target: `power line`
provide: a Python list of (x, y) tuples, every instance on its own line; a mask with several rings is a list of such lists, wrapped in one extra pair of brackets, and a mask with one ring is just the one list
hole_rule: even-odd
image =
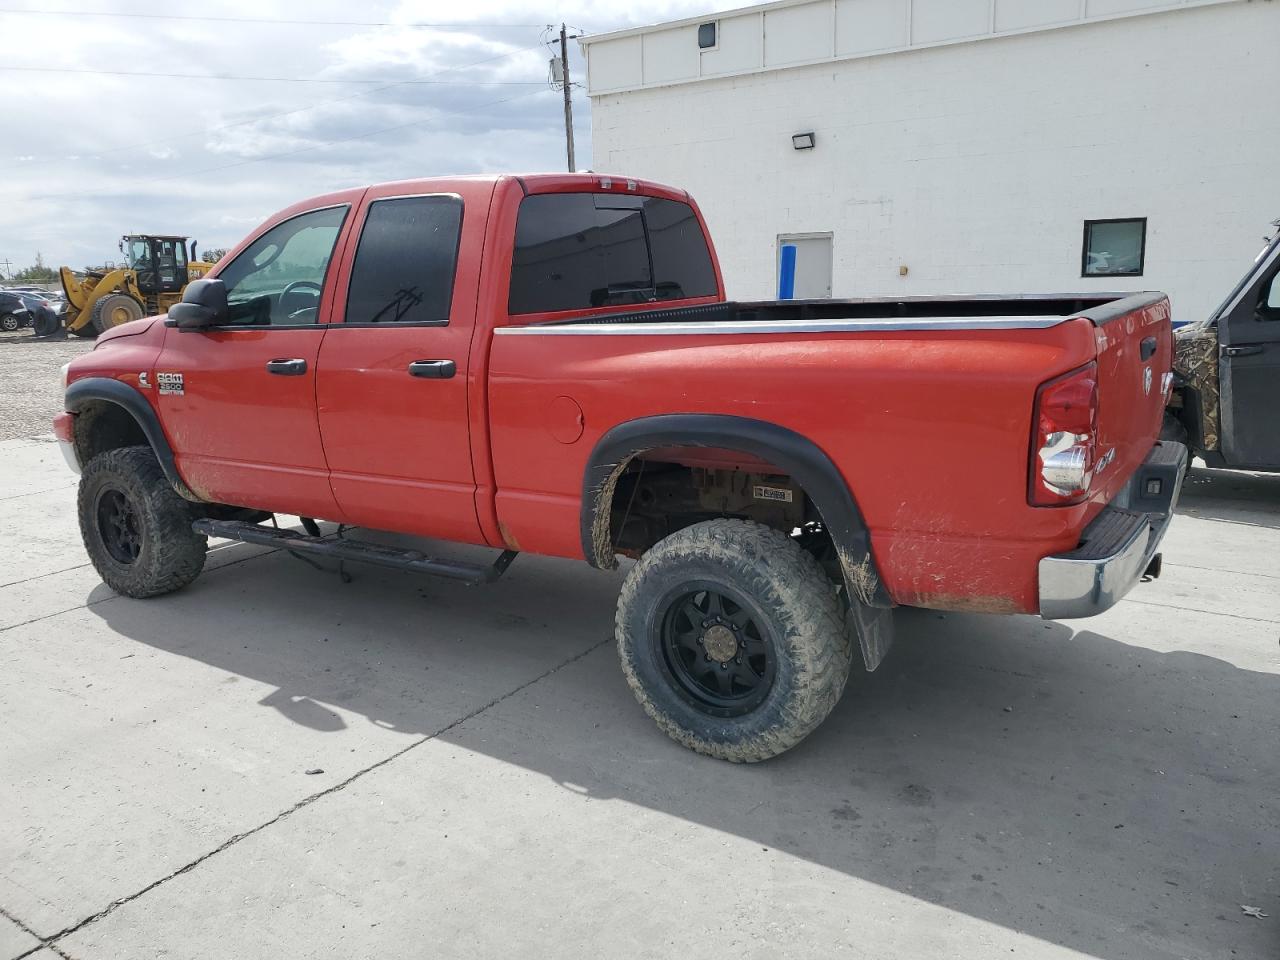
[(36, 72), (66, 74), (82, 74), (181, 79), (341, 84), (476, 85), (542, 85), (545, 81), (504, 81), (412, 79), (400, 81), (391, 81), (386, 78), (335, 79), (238, 75), (223, 74), (219, 75), (134, 71), (102, 70), (82, 68), (67, 68), (0, 65), (0, 71)]
[(0, 14), (44, 16), (86, 17), (234, 23), (324, 26), (422, 28), (539, 28), (546, 25), (541, 23), (498, 23), (485, 21), (432, 23), (420, 22), (366, 21), (295, 19), (141, 13), (70, 10), (38, 10), (7, 8), (0, 8)]
[[(339, 139), (323, 141), (290, 151), (194, 170), (185, 170), (181, 173), (162, 177), (147, 177), (145, 183), (151, 183), (178, 180), (188, 180), (196, 176), (257, 163), (287, 158), (315, 150), (368, 138), (430, 122), (434, 118), (423, 118), (416, 120), (385, 127)], [(6, 202), (28, 202), (60, 199), (105, 198), (101, 192), (86, 192), (80, 193), (52, 194), (15, 198)], [(544, 88), (523, 94), (469, 107), (469, 111), (502, 104), (549, 92)]]
[[(272, 120), (307, 112), (327, 105), (345, 102), (404, 85), (412, 81), (404, 80), (364, 90), (341, 97), (327, 99), (305, 106), (273, 114), (245, 119), (173, 136), (96, 151), (90, 156), (104, 156), (127, 151), (138, 151), (149, 147), (213, 133), (225, 130)], [(426, 79), (447, 73), (456, 72), (491, 63), (524, 53), (539, 49), (541, 43), (528, 47), (519, 48), (502, 54), (454, 67), (446, 68), (427, 75)], [(24, 163), (1, 166), (0, 171), (22, 169), (28, 165)]]

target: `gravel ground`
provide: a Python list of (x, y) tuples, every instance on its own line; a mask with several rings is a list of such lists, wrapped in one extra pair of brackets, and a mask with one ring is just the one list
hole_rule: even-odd
[(63, 408), (59, 371), (63, 364), (93, 348), (93, 341), (72, 337), (65, 341), (36, 341), (29, 329), (11, 333), (0, 333), (0, 409), (4, 410), (0, 422), (0, 440), (50, 434), (52, 417)]

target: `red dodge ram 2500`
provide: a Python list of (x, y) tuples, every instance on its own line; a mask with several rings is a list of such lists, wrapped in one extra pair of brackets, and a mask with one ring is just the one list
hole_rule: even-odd
[[(625, 675), (645, 710), (679, 743), (729, 761), (760, 761), (794, 745), (822, 721), (841, 696), (857, 643), (870, 670), (888, 651), (895, 605), (1078, 618), (1107, 609), (1160, 560), (1156, 552), (1179, 492), (1186, 449), (1156, 440), (1171, 380), (1169, 302), (1160, 294), (729, 303), (700, 211), (683, 190), (597, 174), (425, 179), (350, 190), (299, 203), (269, 220), (189, 290), (169, 315), (116, 327), (66, 369), (65, 411), (54, 426), (80, 479), (79, 514), (86, 549), (105, 582), (120, 593), (142, 598), (182, 588), (202, 570), (208, 535), (481, 582), (497, 578), (519, 551), (581, 559), (603, 569), (634, 556), (617, 608), (616, 635)], [(355, 539), (322, 537), (315, 520), (489, 546), (502, 552), (491, 566), (467, 565)], [(260, 525), (275, 513), (298, 515), (307, 534)]]

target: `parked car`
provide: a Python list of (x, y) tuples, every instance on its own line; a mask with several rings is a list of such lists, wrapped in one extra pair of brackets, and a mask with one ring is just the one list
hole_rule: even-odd
[[(575, 558), (605, 569), (633, 556), (619, 599), (615, 633), (624, 671), (644, 710), (680, 744), (729, 761), (760, 761), (796, 745), (840, 699), (857, 645), (873, 670), (891, 644), (894, 606), (1081, 618), (1109, 608), (1146, 573), (1159, 573), (1159, 546), (1179, 492), (1186, 448), (1157, 441), (1170, 375), (1169, 301), (1163, 294), (729, 303), (701, 214), (686, 192), (641, 181), (589, 174), (423, 180), (342, 191), (291, 206), (258, 228), (162, 318), (113, 327), (65, 369), (65, 408), (54, 429), (80, 479), (79, 512), (87, 552), (108, 586), (134, 598), (179, 590), (201, 572), (209, 535), (482, 583), (497, 579), (521, 552)], [(491, 565), (468, 564), (347, 537), (322, 538), (315, 519), (491, 547), (500, 553)], [(300, 515), (305, 534), (263, 524), (273, 513)]]
[(0, 331), (7, 332), (13, 332), (31, 324), (32, 320), (26, 301), (21, 293), (9, 290), (0, 289)]
[(38, 306), (45, 305), (57, 309), (57, 304), (51, 297), (42, 291), (38, 292), (23, 290), (15, 290), (16, 295), (22, 300), (29, 310), (34, 311)]
[(1275, 232), (1244, 276), (1214, 313), (1198, 323), (1179, 328), (1175, 333), (1175, 383), (1161, 436), (1184, 443), (1209, 466), (1280, 472), (1280, 422), (1274, 412), (1280, 401), (1280, 272), (1280, 220), (1275, 221)]
[(42, 293), (35, 293), (24, 289), (10, 288), (7, 292), (18, 299), (25, 309), (25, 313), (10, 314), (0, 313), (0, 329), (11, 331), (27, 326), (35, 327), (37, 334), (46, 335), (61, 328), (60, 316), (66, 309), (66, 301), (53, 299)]

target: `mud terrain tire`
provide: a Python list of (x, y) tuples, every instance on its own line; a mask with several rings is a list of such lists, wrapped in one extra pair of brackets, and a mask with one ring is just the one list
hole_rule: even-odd
[(1187, 429), (1180, 419), (1166, 411), (1163, 418), (1159, 439), (1181, 443), (1186, 446), (1190, 443)]
[(106, 451), (93, 458), (83, 471), (78, 490), (78, 511), (82, 537), (91, 562), (107, 585), (119, 593), (136, 598), (152, 597), (176, 591), (193, 581), (204, 567), (208, 539), (192, 531), (193, 508), (173, 490), (151, 449), (142, 445)]
[[(696, 752), (734, 762), (759, 762), (778, 755), (799, 743), (824, 720), (840, 699), (850, 670), (852, 650), (842, 602), (816, 560), (781, 532), (747, 521), (720, 519), (695, 524), (668, 536), (645, 553), (626, 576), (617, 607), (616, 638), (624, 674), (641, 706), (668, 736)], [(758, 683), (743, 669), (744, 658)]]
[(1188, 457), (1183, 472), (1184, 481), (1190, 474), (1192, 467), (1192, 462), (1197, 453), (1190, 448), (1188, 430), (1183, 422), (1166, 410), (1164, 415), (1159, 440), (1172, 441), (1183, 444), (1188, 450)]

